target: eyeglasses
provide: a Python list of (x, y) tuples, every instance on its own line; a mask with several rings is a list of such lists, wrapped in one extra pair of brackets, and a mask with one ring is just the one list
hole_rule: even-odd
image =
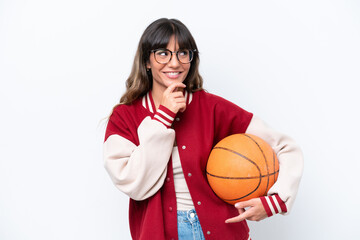
[(173, 52), (167, 49), (158, 49), (154, 50), (151, 50), (151, 53), (154, 53), (154, 57), (156, 61), (157, 62), (161, 64), (166, 64), (171, 61), (173, 53), (174, 54), (176, 54), (176, 56), (179, 62), (184, 63), (182, 64), (190, 63), (193, 59), (194, 52), (196, 52), (196, 49), (192, 50), (185, 49), (181, 49), (177, 51)]

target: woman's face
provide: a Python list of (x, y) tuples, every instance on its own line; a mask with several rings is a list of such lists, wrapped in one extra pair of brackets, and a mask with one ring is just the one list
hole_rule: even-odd
[[(172, 54), (172, 58), (169, 62), (165, 64), (161, 64), (156, 61), (153, 52), (150, 55), (149, 63), (147, 64), (147, 68), (151, 68), (152, 75), (153, 79), (153, 91), (157, 91), (159, 90), (163, 91), (167, 89), (173, 82), (183, 82), (185, 79), (189, 71), (191, 62), (186, 64), (179, 62), (177, 58), (175, 53)], [(179, 51), (179, 46), (175, 39), (173, 35), (169, 41), (168, 46), (167, 44), (167, 49), (173, 52)]]

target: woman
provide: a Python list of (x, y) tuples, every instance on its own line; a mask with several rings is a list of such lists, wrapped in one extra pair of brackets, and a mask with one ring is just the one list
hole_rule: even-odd
[[(140, 40), (131, 73), (126, 83), (126, 91), (110, 117), (105, 135), (104, 150), (105, 166), (115, 185), (130, 197), (129, 216), (131, 234), (133, 239), (205, 239), (250, 239), (249, 232), (245, 219), (258, 221), (274, 214), (288, 212), (292, 205), (299, 185), (303, 164), (301, 151), (289, 138), (270, 129), (257, 117), (223, 98), (205, 92), (202, 88), (203, 82), (198, 70), (199, 64), (198, 48), (190, 32), (180, 21), (173, 19), (159, 19), (148, 26)], [(268, 196), (238, 203), (235, 207), (222, 201), (213, 192), (206, 181), (205, 168), (209, 154), (214, 145), (228, 135), (245, 132), (259, 136), (269, 143), (278, 155), (280, 166), (279, 179), (269, 191)]]

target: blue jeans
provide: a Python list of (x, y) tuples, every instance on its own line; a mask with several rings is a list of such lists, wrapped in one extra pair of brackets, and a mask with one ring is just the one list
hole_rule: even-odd
[(177, 211), (178, 231), (178, 236), (179, 240), (205, 240), (199, 220), (194, 208), (193, 210), (185, 211)]

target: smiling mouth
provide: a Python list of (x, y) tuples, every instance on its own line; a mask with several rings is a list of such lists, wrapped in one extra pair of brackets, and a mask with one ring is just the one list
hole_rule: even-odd
[(180, 72), (164, 72), (165, 75), (170, 78), (176, 78), (182, 73)]

